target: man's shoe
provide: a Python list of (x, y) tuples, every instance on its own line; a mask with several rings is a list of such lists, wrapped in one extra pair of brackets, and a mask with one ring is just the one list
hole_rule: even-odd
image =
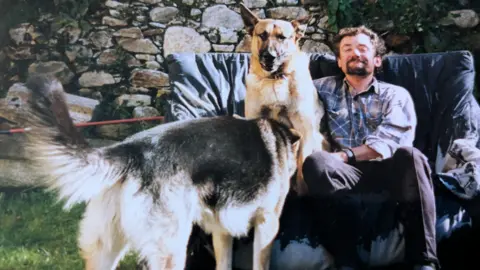
[(436, 270), (436, 267), (432, 264), (427, 264), (425, 265), (415, 265), (413, 268), (413, 270)]

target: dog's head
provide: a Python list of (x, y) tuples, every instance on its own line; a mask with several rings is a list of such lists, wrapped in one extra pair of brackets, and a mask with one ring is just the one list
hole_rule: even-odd
[(293, 54), (299, 51), (298, 42), (303, 36), (306, 28), (304, 24), (308, 21), (309, 17), (305, 17), (290, 21), (270, 19), (260, 19), (250, 10), (244, 4), (240, 4), (241, 15), (248, 32), (252, 36), (251, 45), (251, 53), (253, 61), (258, 61), (262, 69), (269, 73), (274, 73), (281, 72), (282, 67), (288, 62)]

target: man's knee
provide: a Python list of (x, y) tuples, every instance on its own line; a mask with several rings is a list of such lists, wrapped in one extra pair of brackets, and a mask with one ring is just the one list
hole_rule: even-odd
[(329, 175), (332, 175), (333, 172), (330, 171), (330, 167), (331, 158), (327, 152), (320, 151), (312, 154), (306, 158), (303, 164), (302, 170), (305, 181), (311, 193), (319, 195), (324, 194), (330, 194), (335, 190), (330, 178)]
[(426, 191), (426, 189), (430, 190), (432, 189), (431, 172), (430, 166), (427, 158), (421, 151), (414, 147), (402, 147), (397, 149), (393, 157), (395, 165), (398, 169), (398, 173), (402, 172), (404, 175), (402, 183), (402, 189), (405, 196), (410, 199), (413, 197), (418, 197), (418, 192)]
[(414, 160), (415, 158), (419, 158), (424, 156), (424, 155), (421, 151), (414, 147), (404, 146), (405, 147), (400, 147), (396, 150), (394, 154), (394, 158), (399, 159)]

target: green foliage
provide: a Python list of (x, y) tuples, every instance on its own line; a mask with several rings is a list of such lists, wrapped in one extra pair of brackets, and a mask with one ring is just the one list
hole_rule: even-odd
[[(465, 31), (476, 31), (474, 30), (464, 30), (449, 26), (451, 22), (446, 21), (449, 10), (463, 9), (457, 5), (457, 1), (443, 0), (380, 0), (376, 1), (368, 0), (363, 1), (341, 0), (328, 0), (328, 11), (330, 30), (337, 32), (340, 28), (352, 26), (364, 25), (378, 31), (381, 34), (392, 33), (402, 35), (407, 35), (418, 41), (413, 49), (412, 53), (443, 51), (447, 50), (468, 49), (462, 37), (465, 35)], [(391, 27), (385, 27), (391, 22)]]
[[(37, 190), (19, 191), (1, 190), (0, 195), (0, 248), (0, 269), (33, 270), (58, 270), (62, 269), (79, 270), (84, 269), (84, 264), (79, 252), (77, 244), (78, 230), (78, 225), (85, 208), (85, 204), (77, 205), (69, 211), (63, 211), (61, 203), (56, 201), (55, 194)], [(135, 253), (129, 253), (120, 264), (117, 270), (135, 269), (137, 257)]]

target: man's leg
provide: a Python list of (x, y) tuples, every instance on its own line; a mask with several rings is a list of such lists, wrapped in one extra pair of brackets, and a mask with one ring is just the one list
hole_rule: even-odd
[(394, 199), (399, 201), (404, 209), (405, 217), (405, 228), (406, 256), (408, 261), (415, 265), (425, 265), (431, 263), (438, 265), (436, 246), (437, 248), (435, 231), (436, 219), (436, 207), (431, 172), (427, 159), (418, 149), (411, 147), (403, 147), (398, 149), (392, 158), (392, 168), (397, 174), (398, 178), (393, 181), (391, 191)]
[[(359, 179), (349, 174), (345, 174), (345, 167), (350, 165), (333, 158), (329, 153), (321, 151), (314, 153), (306, 158), (303, 167), (304, 178), (309, 190), (309, 195), (316, 198), (332, 198), (332, 202), (336, 202), (334, 208), (335, 214), (329, 217), (329, 221), (321, 222), (327, 228), (317, 228), (329, 230), (330, 224), (334, 224), (335, 238), (330, 247), (334, 255), (336, 264), (339, 269), (357, 269), (361, 268), (359, 256), (357, 248), (357, 242), (361, 227), (357, 224), (359, 219), (350, 207), (338, 201), (344, 199), (344, 195), (362, 190), (368, 191), (367, 184), (376, 181), (377, 175), (381, 174), (383, 169), (380, 161), (364, 162), (360, 162), (354, 166), (359, 170), (361, 174)], [(371, 191), (376, 189), (381, 190), (378, 186), (371, 184)]]
[[(379, 161), (361, 161), (354, 165), (362, 172), (360, 180), (354, 181), (341, 173), (341, 162), (333, 159), (325, 152), (317, 152), (307, 158), (303, 167), (305, 180), (312, 195), (317, 196), (340, 195), (344, 193), (367, 193), (385, 191), (391, 194), (392, 199), (399, 201), (404, 206), (406, 217), (406, 245), (407, 259), (414, 264), (422, 264), (430, 262), (437, 263), (436, 252), (435, 227), (436, 219), (435, 203), (430, 169), (426, 157), (417, 149), (410, 147), (399, 148), (391, 158)], [(353, 240), (348, 238), (353, 237), (354, 232), (348, 230), (352, 227), (344, 229), (347, 233), (341, 238), (351, 244)]]

